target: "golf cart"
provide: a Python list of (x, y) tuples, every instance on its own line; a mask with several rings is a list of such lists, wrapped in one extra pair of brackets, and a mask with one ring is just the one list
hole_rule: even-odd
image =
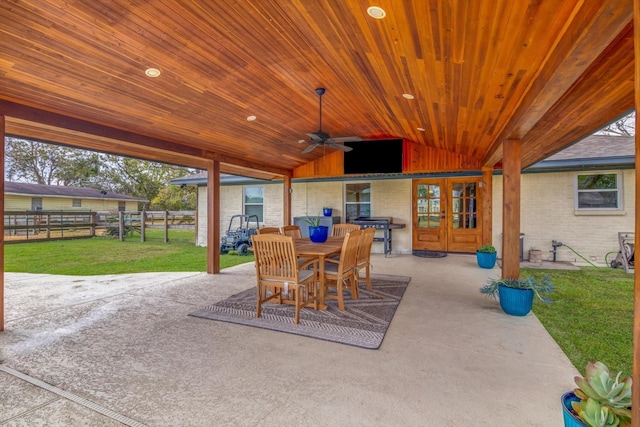
[(256, 234), (259, 227), (258, 215), (250, 215), (238, 214), (231, 217), (228, 229), (225, 235), (224, 234), (221, 238), (220, 254), (225, 254), (232, 250), (236, 250), (239, 255), (243, 256), (249, 254), (249, 249), (252, 245), (251, 236)]

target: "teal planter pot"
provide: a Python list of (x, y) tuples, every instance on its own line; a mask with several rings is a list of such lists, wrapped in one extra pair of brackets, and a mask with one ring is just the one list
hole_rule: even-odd
[(567, 427), (587, 427), (572, 410), (571, 403), (573, 401), (579, 401), (579, 398), (575, 396), (574, 392), (570, 391), (562, 395), (561, 401), (562, 405), (563, 413), (564, 426)]
[(499, 301), (501, 307), (505, 313), (515, 316), (526, 316), (531, 310), (533, 301), (534, 293), (533, 289), (520, 289), (499, 285), (498, 288)]
[(497, 258), (497, 252), (490, 253), (488, 252), (484, 252), (476, 251), (477, 259), (477, 263), (481, 268), (490, 269), (494, 268)]
[(326, 241), (328, 237), (328, 226), (319, 226), (315, 227), (309, 226), (309, 236), (311, 241), (317, 243), (321, 243)]

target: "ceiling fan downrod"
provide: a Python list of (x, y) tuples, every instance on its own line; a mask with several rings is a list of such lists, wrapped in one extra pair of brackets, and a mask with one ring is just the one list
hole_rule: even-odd
[(322, 97), (326, 91), (326, 89), (321, 87), (320, 88), (316, 88), (316, 93), (319, 97), (319, 133), (322, 132)]

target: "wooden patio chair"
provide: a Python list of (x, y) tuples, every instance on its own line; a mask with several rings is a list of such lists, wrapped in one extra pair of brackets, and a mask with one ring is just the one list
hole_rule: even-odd
[(294, 238), (295, 239), (301, 239), (302, 237), (300, 227), (296, 225), (286, 225), (288, 226), (284, 226), (280, 227), (280, 233), (283, 235), (290, 236)]
[(268, 234), (281, 234), (280, 228), (276, 227), (262, 227), (264, 228), (260, 228), (257, 230), (257, 234), (261, 235)]
[(315, 263), (312, 269), (304, 269), (307, 265), (299, 266), (293, 237), (276, 234), (262, 234), (252, 236), (255, 259), (257, 286), (257, 293), (256, 316), (261, 318), (262, 306), (265, 302), (273, 301), (278, 303), (293, 304), (295, 308), (294, 323), (299, 324), (301, 308), (313, 306), (317, 311), (318, 307), (317, 290), (317, 259), (311, 263)]
[(340, 237), (344, 236), (349, 232), (355, 230), (360, 230), (360, 226), (356, 224), (344, 223), (346, 224), (334, 224), (332, 228), (332, 236), (335, 237)]
[(366, 280), (366, 287), (369, 291), (371, 288), (371, 282), (370, 275), (371, 265), (370, 260), (372, 245), (375, 235), (375, 228), (369, 227), (362, 230), (362, 232), (358, 246), (358, 250), (356, 268), (356, 280), (358, 281), (361, 279), (360, 270), (364, 269), (365, 273), (364, 279)]
[[(347, 233), (344, 239), (339, 260), (327, 259), (325, 263), (324, 276), (325, 287), (324, 292), (325, 298), (338, 299), (338, 309), (344, 312), (344, 292), (345, 286), (351, 293), (352, 299), (358, 299), (358, 284), (356, 275), (358, 247), (359, 242), (362, 231), (358, 229)], [(336, 295), (327, 293), (329, 287), (336, 286)]]

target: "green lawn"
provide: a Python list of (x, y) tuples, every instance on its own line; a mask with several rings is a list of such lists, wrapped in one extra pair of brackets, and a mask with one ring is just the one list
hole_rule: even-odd
[[(136, 235), (126, 238), (124, 242), (108, 237), (98, 237), (89, 239), (67, 240), (11, 244), (5, 244), (5, 271), (68, 275), (93, 275), (144, 272), (173, 272), (206, 271), (206, 247), (195, 246), (193, 231), (170, 230), (168, 243), (163, 243), (162, 234), (152, 229), (146, 242), (140, 242), (140, 236)], [(220, 257), (221, 269), (242, 263), (253, 262), (253, 256), (240, 256), (228, 254)]]
[(634, 275), (626, 273), (623, 269), (584, 267), (579, 271), (523, 269), (520, 276), (532, 275), (538, 277), (550, 275), (554, 283), (553, 304), (546, 306), (539, 302), (534, 303), (533, 311), (572, 362), (581, 373), (588, 362), (602, 361), (615, 373), (622, 371), (624, 376), (632, 374), (633, 350), (633, 299)]

